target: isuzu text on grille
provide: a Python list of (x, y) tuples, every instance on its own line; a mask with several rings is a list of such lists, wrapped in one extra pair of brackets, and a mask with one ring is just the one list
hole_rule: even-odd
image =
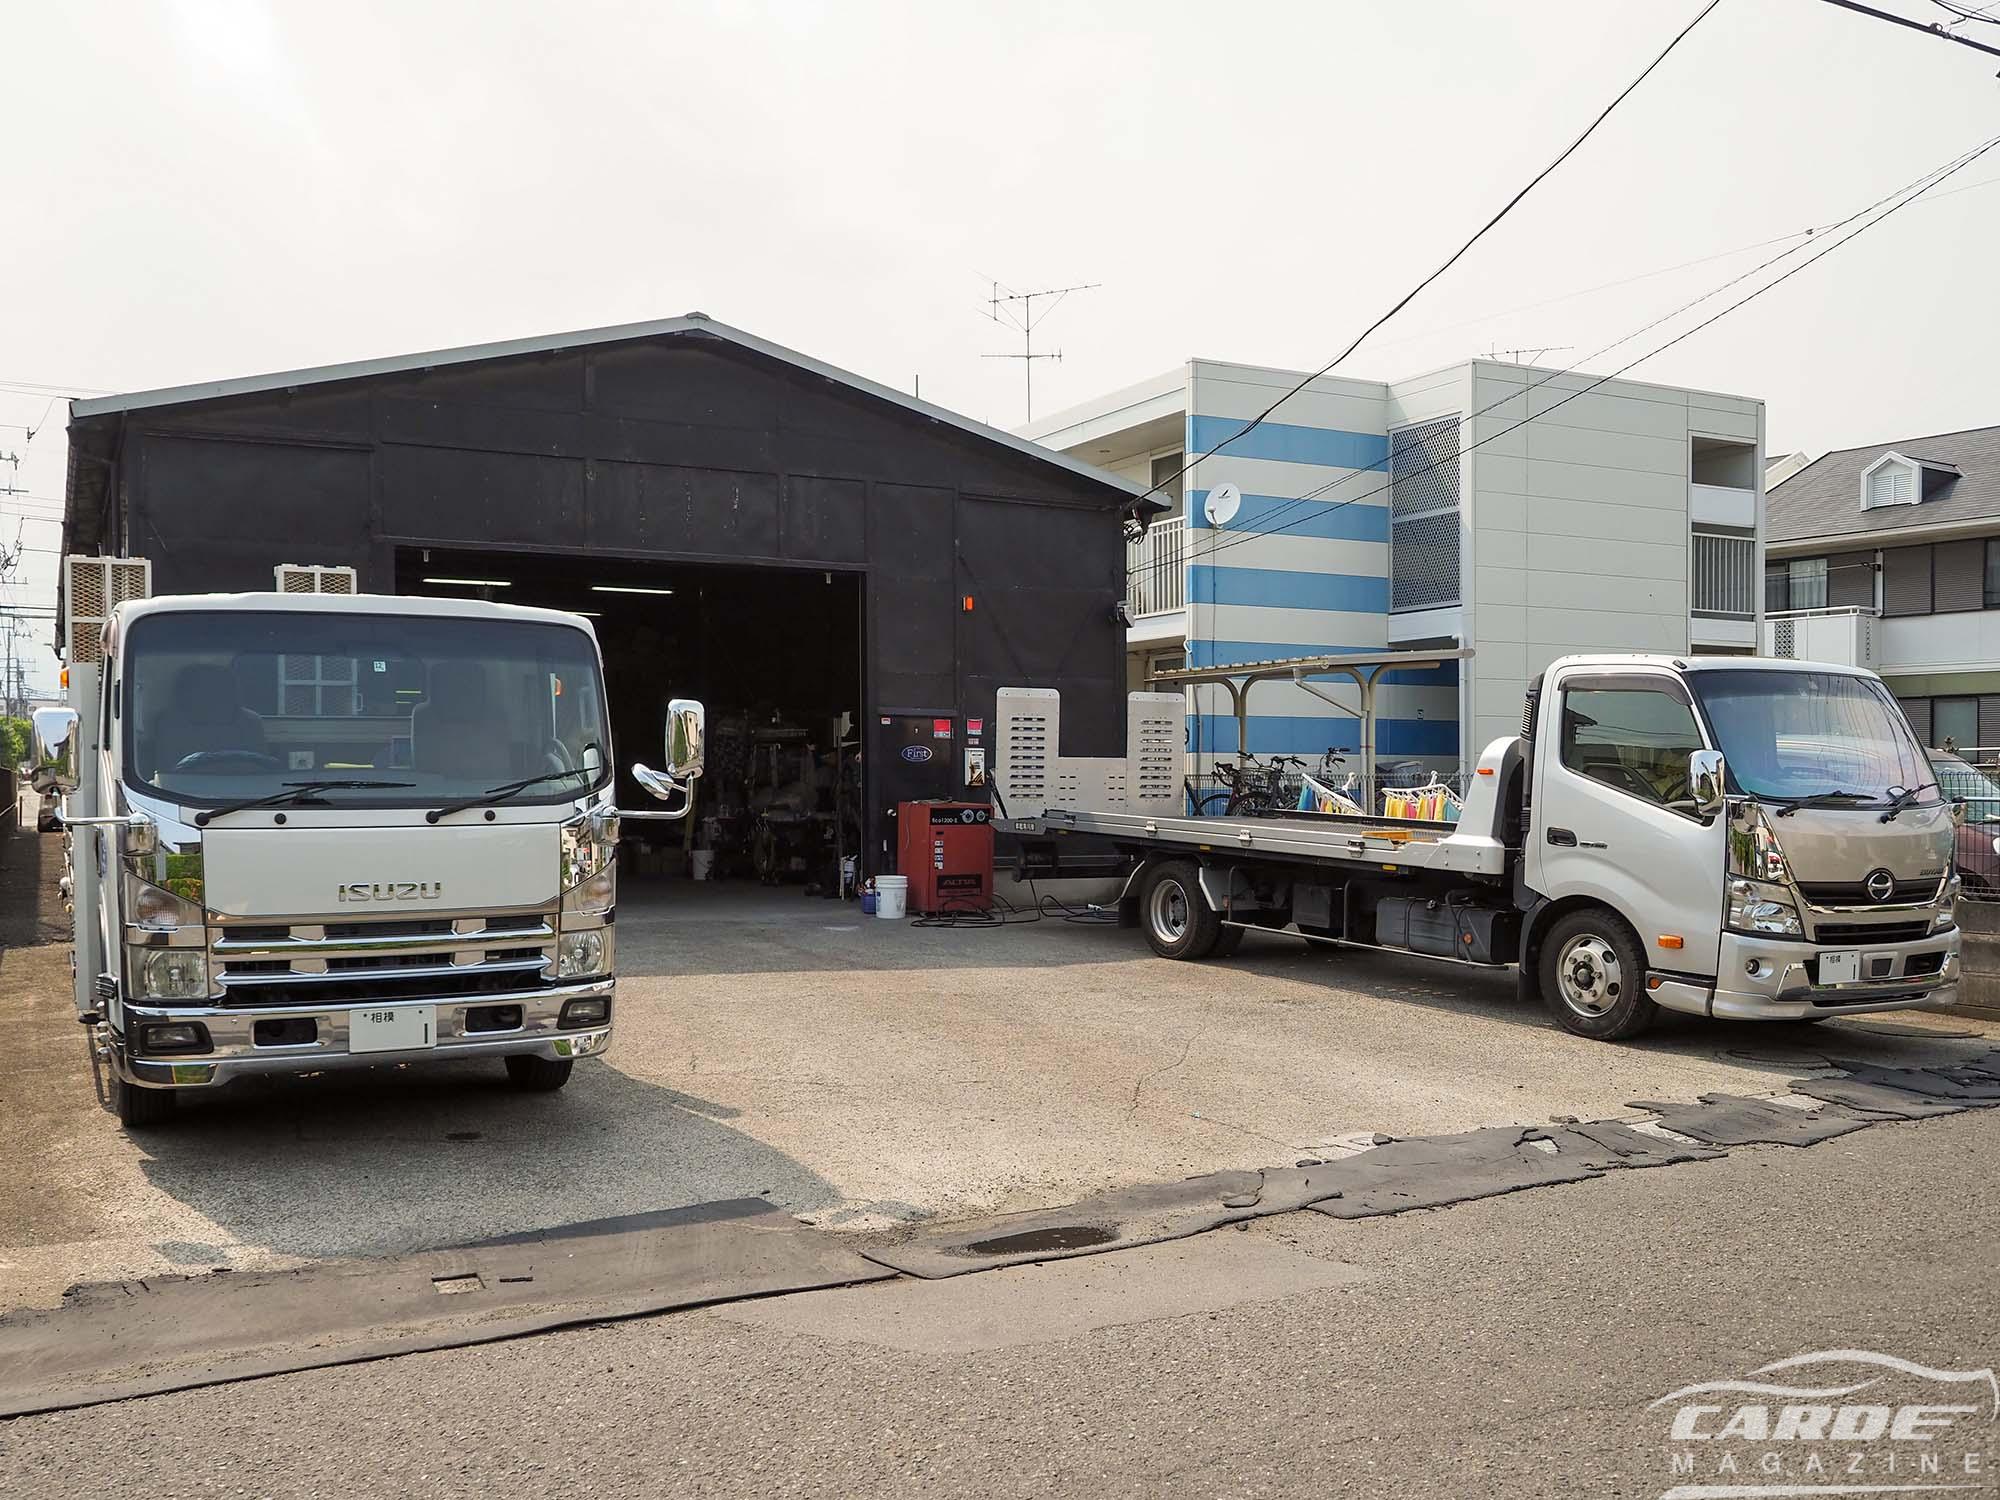
[(392, 900), (441, 900), (442, 882), (370, 883), (345, 884), (338, 887), (337, 901), (344, 903), (362, 903)]

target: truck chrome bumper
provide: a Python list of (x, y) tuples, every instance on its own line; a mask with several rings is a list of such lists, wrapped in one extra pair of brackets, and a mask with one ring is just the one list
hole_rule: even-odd
[[(1960, 936), (1956, 928), (1911, 941), (1862, 948), (1865, 962), (1887, 958), (1890, 972), (1886, 977), (1823, 985), (1814, 983), (1806, 963), (1831, 947), (1797, 940), (1757, 938), (1726, 932), (1721, 943), (1718, 984), (1714, 987), (1669, 978), (1649, 990), (1650, 998), (1665, 1009), (1725, 1019), (1792, 1020), (1950, 1004), (1956, 997), (1960, 971)], [(1935, 972), (1908, 974), (1913, 960), (1925, 961), (1937, 959)]]
[[(482, 1057), (528, 1055), (557, 1060), (599, 1056), (609, 1047), (612, 1023), (565, 1030), (559, 1023), (564, 1004), (577, 998), (612, 998), (616, 980), (608, 977), (559, 987), (444, 999), (434, 1002), (437, 1010), (437, 1044), (427, 1048), (356, 1053), (349, 1052), (348, 1017), (382, 1002), (256, 1008), (123, 1006), (126, 1043), (111, 1047), (112, 1067), (126, 1083), (153, 1088), (202, 1088), (253, 1074), (287, 1074)], [(212, 1051), (152, 1057), (133, 1055), (128, 1042), (134, 1028), (149, 1022), (199, 1022), (208, 1030)], [(304, 1044), (264, 1045), (254, 1040), (257, 1021), (315, 1020), (316, 1040)], [(521, 1026), (501, 1031), (466, 1029), (467, 1010), (516, 1005), (522, 1008)]]

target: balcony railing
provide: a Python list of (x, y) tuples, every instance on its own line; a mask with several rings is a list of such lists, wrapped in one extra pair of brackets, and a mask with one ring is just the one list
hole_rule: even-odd
[(1182, 610), (1186, 606), (1185, 571), (1186, 522), (1183, 518), (1153, 521), (1141, 538), (1127, 543), (1128, 607), (1134, 618)]
[(1877, 613), (1873, 608), (1845, 606), (1766, 614), (1762, 655), (1789, 659), (1825, 662), (1874, 670), (1877, 664)]
[(1754, 538), (1696, 532), (1691, 535), (1692, 550), (1691, 559), (1692, 577), (1691, 610), (1694, 615), (1745, 620), (1756, 618), (1756, 546)]

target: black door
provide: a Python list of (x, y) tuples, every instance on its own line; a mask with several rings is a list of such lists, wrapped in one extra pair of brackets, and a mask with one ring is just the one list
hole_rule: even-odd
[(894, 872), (898, 829), (893, 811), (899, 802), (918, 800), (950, 800), (958, 797), (960, 741), (956, 716), (946, 713), (922, 714), (901, 713), (872, 715), (868, 785), (872, 806), (869, 824), (871, 841), (866, 866), (870, 872)]

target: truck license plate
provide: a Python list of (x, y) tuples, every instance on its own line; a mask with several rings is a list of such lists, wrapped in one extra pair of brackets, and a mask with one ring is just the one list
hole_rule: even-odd
[(1819, 957), (1819, 983), (1832, 984), (1856, 982), (1860, 979), (1861, 954), (1859, 950), (1822, 952)]
[(435, 1005), (368, 1008), (350, 1012), (349, 1053), (363, 1053), (432, 1048), (435, 1044)]

